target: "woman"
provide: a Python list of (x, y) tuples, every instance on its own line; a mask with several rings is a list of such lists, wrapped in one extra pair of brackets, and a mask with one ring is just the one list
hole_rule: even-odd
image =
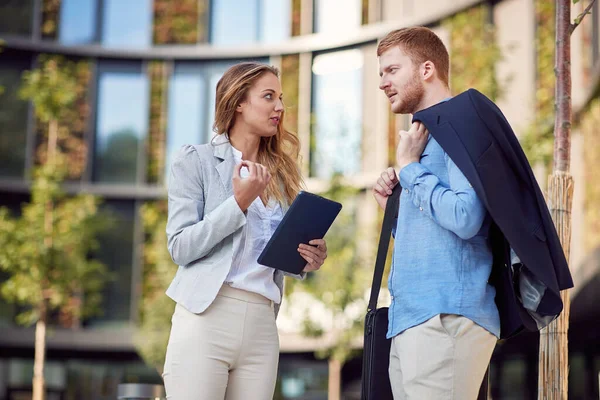
[[(217, 84), (214, 129), (217, 134), (210, 144), (183, 147), (171, 167), (167, 232), (169, 253), (180, 267), (166, 294), (177, 302), (173, 317), (163, 376), (168, 398), (175, 400), (193, 399), (260, 400), (272, 399), (276, 380), (279, 351), (278, 335), (275, 320), (282, 298), (283, 272), (257, 264), (257, 259), (290, 204), (300, 190), (301, 178), (297, 164), (299, 149), (299, 140), (283, 127), (284, 106), (277, 69), (260, 63), (245, 62), (230, 67)], [(298, 251), (307, 262), (305, 272), (319, 270), (327, 255), (326, 241), (319, 239), (299, 246)]]

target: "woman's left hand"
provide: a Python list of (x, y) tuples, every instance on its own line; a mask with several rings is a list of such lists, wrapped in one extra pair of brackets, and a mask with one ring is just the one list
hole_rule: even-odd
[(300, 254), (307, 262), (307, 264), (303, 271), (304, 272), (309, 272), (319, 270), (322, 265), (327, 257), (327, 248), (326, 243), (324, 239), (316, 239), (310, 241), (309, 245), (305, 244), (300, 244), (298, 250)]

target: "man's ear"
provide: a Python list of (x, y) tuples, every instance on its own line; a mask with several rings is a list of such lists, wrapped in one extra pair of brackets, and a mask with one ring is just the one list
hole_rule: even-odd
[(436, 72), (435, 64), (432, 62), (428, 60), (429, 61), (426, 61), (422, 64), (421, 69), (422, 76), (424, 80), (429, 80), (433, 78), (435, 76)]

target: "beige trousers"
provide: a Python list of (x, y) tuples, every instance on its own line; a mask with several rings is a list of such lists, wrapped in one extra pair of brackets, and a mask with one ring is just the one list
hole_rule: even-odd
[(206, 311), (200, 314), (191, 313), (178, 303), (172, 318), (172, 326), (167, 349), (163, 376), (168, 400), (272, 400), (276, 381), (279, 355), (279, 342), (272, 302), (263, 296), (224, 285), (216, 298)]
[(409, 329), (392, 339), (390, 354), (389, 376), (395, 400), (476, 400), (484, 376), (497, 340), (494, 335), (465, 317), (451, 314), (441, 314), (433, 317), (424, 323)]

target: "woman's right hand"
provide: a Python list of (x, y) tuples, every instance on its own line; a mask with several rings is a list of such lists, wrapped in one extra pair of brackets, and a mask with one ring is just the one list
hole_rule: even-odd
[[(245, 160), (235, 166), (232, 182), (233, 186), (234, 197), (242, 211), (245, 212), (255, 199), (262, 194), (270, 180), (271, 176), (266, 167), (258, 163)], [(241, 169), (243, 166), (247, 167), (249, 173), (247, 177), (243, 178), (241, 176)]]

